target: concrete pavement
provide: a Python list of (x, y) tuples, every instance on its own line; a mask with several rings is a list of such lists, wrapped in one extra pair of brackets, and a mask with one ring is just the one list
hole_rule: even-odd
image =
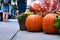
[(11, 40), (11, 39), (15, 33), (19, 30), (19, 26), (17, 20), (18, 19), (10, 19), (9, 22), (0, 22), (0, 40)]
[(13, 40), (60, 40), (60, 36), (58, 35), (54, 35), (46, 34), (43, 32), (33, 32), (23, 31), (19, 31), (15, 37), (14, 36)]

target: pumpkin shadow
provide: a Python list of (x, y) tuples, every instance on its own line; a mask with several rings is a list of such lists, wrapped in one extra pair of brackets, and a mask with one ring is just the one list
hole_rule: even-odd
[(43, 30), (39, 31), (29, 31), (27, 32), (38, 33), (43, 32)]
[(38, 33), (43, 32), (43, 29), (39, 30), (41, 31), (33, 31), (29, 30), (31, 31), (26, 30), (26, 31), (34, 33)]
[(53, 34), (51, 33), (46, 33), (44, 34), (53, 35), (59, 35), (60, 37), (60, 34), (58, 33)]

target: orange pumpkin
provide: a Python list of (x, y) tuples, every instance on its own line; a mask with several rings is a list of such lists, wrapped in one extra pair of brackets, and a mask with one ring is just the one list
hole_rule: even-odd
[(42, 21), (42, 17), (39, 15), (31, 15), (27, 17), (26, 22), (26, 29), (29, 31), (40, 31), (41, 29)]
[(54, 27), (54, 23), (56, 22), (56, 17), (55, 19), (56, 15), (57, 14), (50, 14), (46, 15), (43, 19), (42, 24), (43, 29), (45, 33), (50, 33), (51, 34), (59, 32), (58, 31), (58, 29)]
[(41, 4), (36, 1), (35, 1), (31, 3), (30, 8), (29, 6), (30, 11), (40, 11), (41, 7), (40, 9), (41, 6), (39, 5)]

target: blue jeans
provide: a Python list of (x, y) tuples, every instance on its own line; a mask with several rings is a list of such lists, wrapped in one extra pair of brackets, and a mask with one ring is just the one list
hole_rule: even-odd
[(26, 3), (19, 3), (18, 6), (19, 14), (26, 11)]

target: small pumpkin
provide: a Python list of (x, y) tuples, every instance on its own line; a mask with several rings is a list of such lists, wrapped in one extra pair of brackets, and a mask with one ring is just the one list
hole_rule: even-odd
[(58, 28), (55, 28), (54, 25), (56, 21), (56, 17), (55, 19), (56, 15), (57, 14), (49, 14), (47, 15), (43, 18), (42, 25), (43, 30), (45, 33), (54, 34), (58, 32)]
[(42, 21), (42, 17), (39, 15), (31, 15), (27, 17), (26, 22), (26, 29), (29, 31), (35, 31), (33, 32), (37, 31), (35, 32), (40, 31), (41, 31)]
[(41, 7), (39, 2), (35, 1), (33, 2), (32, 2), (29, 8), (29, 10), (33, 12), (36, 11), (40, 11), (41, 8), (39, 7)]

